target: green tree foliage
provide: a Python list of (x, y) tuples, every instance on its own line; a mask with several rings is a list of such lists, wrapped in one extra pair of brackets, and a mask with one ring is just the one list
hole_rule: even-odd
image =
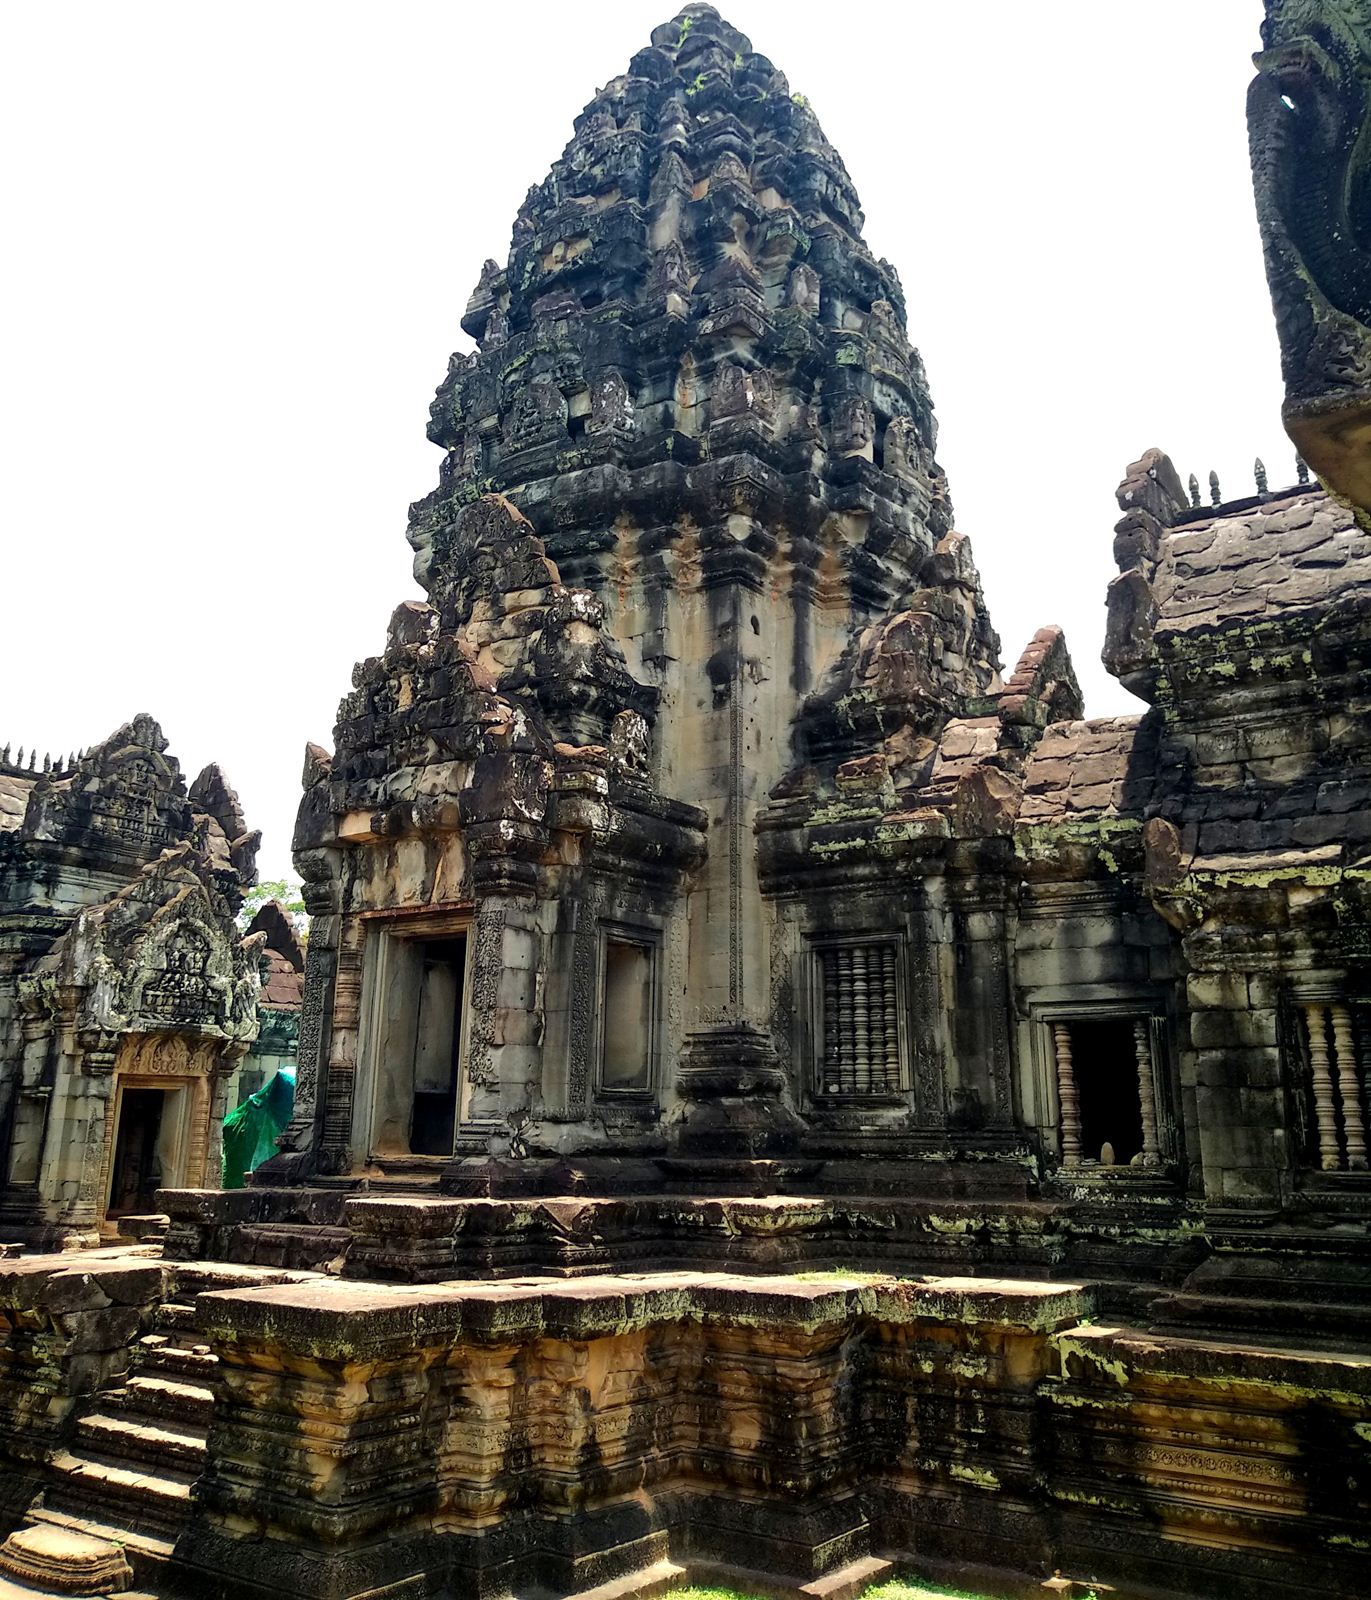
[(303, 941), (308, 935), (308, 917), (300, 892), (299, 880), (280, 879), (261, 881), (247, 892), (237, 918), (239, 928), (245, 930), (263, 904), (271, 900), (279, 901)]

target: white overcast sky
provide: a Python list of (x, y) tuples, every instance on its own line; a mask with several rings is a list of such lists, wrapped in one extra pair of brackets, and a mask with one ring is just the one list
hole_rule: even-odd
[[(484, 257), (505, 258), (514, 211), (569, 138), (573, 116), (671, 14), (670, 0), (519, 0), (519, 4), (249, 0), (232, 3), (0, 3), (0, 187), (5, 245), (0, 257), (0, 741), (62, 750), (95, 742), (141, 709), (158, 717), (189, 777), (211, 758), (222, 762), (264, 838), (263, 875), (285, 872), (305, 740), (326, 743), (354, 661), (379, 650), (393, 605), (413, 595), (405, 509), (436, 482), (439, 454), (423, 437), (428, 408)], [(1293, 453), (1279, 425), (1280, 371), (1248, 176), (1244, 108), (1261, 0), (910, 0), (838, 6), (794, 0), (733, 0), (720, 7), (808, 98), (863, 197), (868, 243), (901, 272), (913, 338), (926, 360), (959, 529), (970, 535), (1009, 664), (1039, 624), (1064, 624), (1092, 716), (1138, 707), (1099, 667), (1117, 483), (1126, 464), (1153, 443), (1170, 451), (1182, 475), (1218, 468), (1227, 496), (1250, 492), (1253, 456), (1265, 457), (1273, 486), (1293, 480)]]

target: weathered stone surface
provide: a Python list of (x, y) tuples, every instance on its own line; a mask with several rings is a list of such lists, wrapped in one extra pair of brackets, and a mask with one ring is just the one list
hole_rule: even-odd
[[(299, 1100), (285, 1149), (237, 1193), (164, 1185), (164, 1258), (0, 1264), (0, 1449), (22, 1467), (0, 1501), (15, 1516), (107, 1514), (146, 1532), (133, 1557), (182, 1587), (229, 1597), (648, 1592), (688, 1571), (760, 1573), (761, 1592), (840, 1592), (878, 1551), (1048, 1574), (1056, 1566), (1174, 1594), (1359, 1593), (1367, 1512), (1371, 970), (1371, 552), (1358, 513), (1308, 481), (1201, 508), (1160, 450), (1144, 451), (1120, 483), (1105, 663), (1148, 707), (1140, 716), (1087, 719), (1061, 629), (1040, 628), (1006, 676), (968, 543), (954, 527), (926, 385), (892, 267), (870, 257), (852, 184), (801, 95), (710, 7), (690, 6), (597, 95), (516, 220), (508, 262), (487, 262), (463, 320), (478, 349), (453, 357), (430, 416), (443, 467), (409, 524), (424, 601), (401, 604), (340, 707), (332, 751), (308, 747), (295, 847), (314, 921), (306, 958), (279, 940), (268, 991), (299, 1006)], [(1329, 5), (1272, 3), (1253, 121), (1259, 195), (1293, 398), (1286, 415), (1334, 489), (1357, 499), (1359, 313), (1326, 243), (1360, 103), (1359, 27)], [(158, 895), (243, 871), (237, 800), (214, 772), (157, 802), (192, 806), (195, 860), (173, 851), (77, 926), (85, 950)], [(100, 834), (91, 786), (4, 769), (0, 841), (62, 813)], [(1319, 117), (1278, 130), (1271, 83)], [(102, 1005), (131, 964), (114, 941)]]
[[(383, 654), (359, 666), (328, 754), (310, 751), (296, 846), (316, 919), (302, 1014), (301, 1102), (291, 1146), (260, 1182), (379, 1184), (454, 1196), (868, 1194), (985, 1200), (995, 1213), (970, 1230), (986, 1263), (1026, 1232), (1010, 1200), (1040, 1205), (1066, 1262), (1110, 1284), (1127, 1279), (1124, 1232), (1153, 1291), (1192, 1268), (1236, 1206), (1250, 1211), (1254, 1251), (1286, 1223), (1337, 1230), (1363, 1211), (1370, 1110), (1362, 1065), (1371, 1026), (1366, 887), (1371, 549), (1354, 515), (1310, 483), (1200, 509), (1156, 448), (1129, 464), (1120, 487), (1106, 662), (1151, 708), (1142, 716), (1087, 720), (1061, 629), (1041, 628), (1005, 677), (968, 542), (954, 529), (922, 367), (906, 339), (898, 283), (866, 250), (852, 185), (809, 111), (751, 45), (706, 7), (673, 21), (587, 108), (566, 151), (520, 210), (508, 262), (485, 267), (463, 324), (479, 348), (451, 360), (429, 432), (446, 453), (437, 490), (411, 510), (410, 538), (429, 603), (399, 608)], [(343, 1259), (350, 1275), (421, 1281), (509, 1261), (596, 1264), (631, 1246), (617, 1221), (614, 1247), (525, 1217), (491, 1227), (476, 1213), (333, 1212), (316, 1199), (246, 1213), (178, 1211), (169, 1247), (279, 1260)], [(688, 1206), (642, 1207), (641, 1260), (682, 1261)], [(1207, 977), (1233, 971), (1277, 985), (1261, 1002), (1198, 1003)], [(933, 1226), (909, 1219), (892, 1248), (920, 1267), (949, 1262)], [(421, 986), (461, 995), (447, 1032), (419, 1025)], [(814, 1261), (828, 1222), (786, 1241)], [(306, 1258), (299, 1228), (333, 1229)]]
[[(667, 1550), (687, 1563), (696, 1552), (798, 1584), (862, 1553), (869, 1544), (1027, 1563), (1068, 1558), (1097, 1568), (1117, 1527), (1143, 1569), (1174, 1578), (1180, 1559), (1202, 1585), (1228, 1569), (1232, 1558), (1210, 1554), (1216, 1528), (1232, 1553), (1249, 1547), (1259, 1583), (1279, 1569), (1280, 1551), (1302, 1550), (1309, 1590), (1344, 1581), (1354, 1568), (1337, 1551), (1365, 1507), (1353, 1483), (1311, 1523), (1288, 1515), (1298, 1501), (1291, 1470), (1329, 1449), (1346, 1461), (1371, 1391), (1366, 1357), (1327, 1357), (1166, 1337), (1080, 1321), (1091, 1302), (1078, 1287), (980, 1279), (746, 1279), (715, 1272), (386, 1290), (341, 1282), (202, 1297), (200, 1327), (221, 1352), (224, 1398), (215, 1432), (216, 1460), (198, 1492), (201, 1509), (179, 1548), (195, 1561), (216, 1561), (241, 1518), (280, 1530), (261, 1558), (305, 1594), (326, 1593), (340, 1562), (351, 1584), (400, 1581), (432, 1559), (427, 1530), (440, 1517), (456, 1541), (456, 1581), (465, 1587), (482, 1574), (570, 1590), (594, 1572), (628, 1571)], [(1192, 1405), (1224, 1444), (1210, 1455), (1171, 1442)], [(293, 1374), (290, 1412), (261, 1401), (283, 1366)], [(1098, 1464), (1092, 1517), (1078, 1518), (1086, 1460)], [(1141, 1532), (1149, 1516), (1171, 1503), (1163, 1538)], [(1324, 1419), (1318, 1445), (1305, 1430), (1313, 1406)], [(1133, 1461), (1147, 1462), (1143, 1477), (1119, 1475)], [(1291, 1485), (1273, 1500), (1266, 1484)]]
[(0, 1547), (0, 1570), (29, 1587), (71, 1595), (99, 1595), (119, 1592), (130, 1587), (133, 1571), (118, 1545), (71, 1531), (44, 1525), (17, 1530)]

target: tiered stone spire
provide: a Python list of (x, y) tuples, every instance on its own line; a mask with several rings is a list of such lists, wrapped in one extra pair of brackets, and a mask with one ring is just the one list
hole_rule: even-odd
[[(711, 521), (728, 511), (784, 501), (800, 566), (816, 564), (813, 541), (828, 510), (881, 496), (883, 533), (849, 563), (855, 600), (874, 609), (887, 605), (951, 522), (943, 478), (933, 459), (936, 432), (922, 364), (906, 338), (903, 295), (894, 269), (868, 252), (856, 191), (812, 111), (777, 69), (708, 6), (693, 5), (653, 34), (651, 44), (587, 106), (564, 153), (520, 208), (506, 265), (487, 262), (462, 322), (479, 350), (454, 356), (432, 407), (429, 435), (448, 452), (437, 491), (414, 508), (410, 529), (419, 581), (429, 584), (433, 548), (463, 502), (491, 489), (508, 493), (544, 538), (568, 581), (602, 582), (616, 518), (627, 513), (659, 521), (671, 510)], [(774, 551), (772, 538), (732, 552), (731, 561), (756, 570)], [(746, 506), (738, 500), (737, 470), (723, 463), (742, 454), (754, 457)], [(862, 476), (862, 461), (884, 471)]]

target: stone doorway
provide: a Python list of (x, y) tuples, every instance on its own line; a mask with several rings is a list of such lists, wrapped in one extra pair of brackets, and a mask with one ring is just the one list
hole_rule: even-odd
[(219, 1041), (166, 1034), (127, 1035), (122, 1042), (104, 1122), (104, 1137), (98, 1174), (93, 1167), (88, 1176), (90, 1198), (97, 1211), (97, 1227), (112, 1237), (119, 1216), (153, 1212), (157, 1188), (200, 1187), (211, 1171), (213, 1131), (222, 1115), (222, 1084), (232, 1063), (221, 1057)]
[(1127, 1165), (1143, 1150), (1143, 1126), (1133, 1019), (1128, 1017), (1107, 1017), (1088, 1020), (1072, 1020), (1069, 1025), (1079, 1105), (1081, 1153), (1085, 1159), (1107, 1165)]
[(410, 1127), (410, 1153), (417, 1155), (451, 1156), (454, 1143), (458, 1098), (462, 1007), (466, 954), (465, 937), (424, 942), (420, 947), (422, 967), (420, 974)]
[(157, 1088), (125, 1089), (120, 1098), (118, 1122), (106, 1215), (110, 1218), (153, 1211), (156, 1191), (166, 1183), (175, 1183), (175, 1175), (164, 1174), (162, 1137), (168, 1092)]
[(469, 949), (466, 929), (444, 929), (430, 938), (387, 931), (379, 941), (369, 999), (372, 1016), (365, 1070), (372, 1079), (372, 1124), (369, 1145), (373, 1159), (412, 1157), (444, 1159), (452, 1157), (461, 1110)]

